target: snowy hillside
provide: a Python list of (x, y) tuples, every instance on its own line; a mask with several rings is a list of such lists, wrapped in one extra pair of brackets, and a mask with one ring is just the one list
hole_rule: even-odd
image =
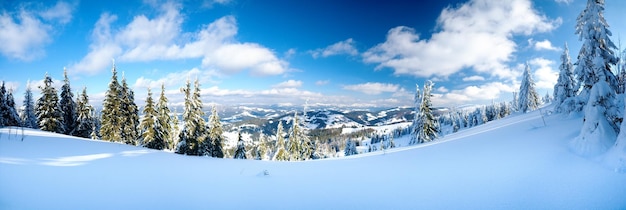
[(24, 139), (12, 129), (10, 134), (8, 128), (0, 129), (0, 209), (621, 209), (626, 208), (626, 174), (617, 173), (597, 161), (579, 157), (567, 149), (568, 142), (579, 134), (582, 123), (581, 117), (566, 118), (557, 114), (547, 117), (545, 127), (538, 111), (522, 115), (515, 115), (452, 134), (431, 143), (334, 159), (300, 162), (278, 162), (206, 158), (185, 156), (114, 143), (88, 140), (26, 129)]

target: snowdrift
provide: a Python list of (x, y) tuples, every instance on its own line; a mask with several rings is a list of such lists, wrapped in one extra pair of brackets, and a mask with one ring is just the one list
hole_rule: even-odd
[(582, 121), (581, 117), (567, 118), (557, 115), (547, 117), (545, 127), (538, 111), (520, 115), (515, 115), (452, 134), (431, 143), (334, 159), (300, 162), (278, 162), (190, 157), (120, 144), (76, 138), (33, 130), (25, 130), (23, 141), (20, 132), (16, 135), (14, 130), (0, 129), (0, 209), (621, 209), (626, 208), (626, 174), (618, 173), (595, 160), (586, 159), (569, 152), (568, 142), (577, 137), (581, 129)]

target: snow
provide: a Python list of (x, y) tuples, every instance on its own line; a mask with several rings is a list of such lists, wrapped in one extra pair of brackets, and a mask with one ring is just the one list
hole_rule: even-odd
[(616, 172), (595, 159), (582, 158), (569, 151), (568, 142), (577, 136), (582, 125), (582, 117), (547, 116), (545, 127), (537, 110), (526, 114), (515, 115), (452, 134), (430, 143), (338, 158), (299, 162), (280, 162), (207, 158), (186, 156), (115, 143), (89, 140), (25, 129), (23, 142), (19, 130), (0, 129), (0, 209), (622, 209), (626, 207), (626, 174)]

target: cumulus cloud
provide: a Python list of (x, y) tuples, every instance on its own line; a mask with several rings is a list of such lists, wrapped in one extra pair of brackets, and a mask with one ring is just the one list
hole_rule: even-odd
[(535, 42), (533, 39), (529, 39), (529, 43), (533, 45), (535, 50), (544, 50), (555, 51), (559, 51), (561, 50), (557, 47), (553, 46), (551, 42), (548, 40), (539, 41)]
[(399, 90), (399, 86), (395, 84), (377, 83), (373, 83), (369, 82), (367, 83), (351, 85), (347, 85), (343, 86), (343, 89), (348, 90), (360, 92), (370, 95), (376, 95), (380, 94), (384, 92), (395, 92)]
[(272, 87), (277, 88), (297, 88), (301, 87), (303, 82), (299, 80), (289, 80), (277, 84)]
[(326, 85), (330, 83), (330, 80), (317, 80), (315, 84), (319, 86), (321, 86)]
[(534, 72), (534, 78), (537, 88), (552, 89), (556, 83), (558, 79), (558, 71), (553, 69), (554, 62), (550, 60), (543, 58), (533, 58), (529, 63), (536, 69)]
[(449, 106), (460, 105), (463, 103), (478, 102), (482, 102), (497, 99), (504, 93), (510, 93), (517, 90), (519, 88), (518, 85), (512, 84), (507, 84), (500, 82), (492, 82), (476, 86), (469, 86), (462, 89), (452, 90), (447, 93), (434, 95), (433, 99), (433, 104), (440, 106)]
[[(131, 22), (119, 28), (113, 28), (111, 23), (117, 20), (116, 15), (102, 14), (94, 28), (89, 53), (80, 61), (76, 63), (69, 69), (75, 72), (84, 73), (97, 73), (105, 69), (110, 64), (100, 61), (104, 55), (113, 58), (118, 58), (123, 62), (131, 62), (161, 60), (190, 59), (201, 59), (201, 67), (207, 69), (217, 69), (224, 73), (229, 74), (249, 70), (252, 75), (260, 76), (284, 74), (287, 70), (289, 63), (277, 57), (275, 52), (256, 43), (238, 42), (235, 38), (238, 28), (234, 16), (226, 16), (218, 19), (209, 24), (205, 25), (197, 32), (182, 32), (182, 26), (184, 19), (180, 11), (181, 5), (169, 2), (164, 4), (154, 5), (158, 7), (159, 15), (153, 18), (142, 15), (135, 16)], [(100, 55), (100, 59), (96, 59), (96, 55)], [(110, 31), (118, 32), (112, 35)]]
[(481, 76), (473, 75), (475, 76), (465, 77), (461, 80), (466, 81), (484, 81), (485, 79), (485, 78)]
[(211, 79), (217, 76), (215, 72), (209, 71), (202, 71), (197, 68), (193, 68), (193, 69), (177, 72), (170, 73), (163, 77), (159, 79), (154, 79), (146, 78), (142, 76), (137, 79), (133, 85), (134, 89), (138, 89), (157, 88), (163, 85), (166, 87), (176, 87), (181, 86), (188, 78), (191, 82), (197, 78), (200, 83), (213, 82)]
[(59, 1), (55, 6), (41, 11), (32, 11), (22, 7), (19, 12), (12, 14), (5, 11), (0, 14), (0, 43), (0, 53), (6, 57), (26, 61), (30, 61), (45, 55), (44, 47), (48, 44), (52, 42), (52, 34), (55, 30), (55, 26), (68, 23), (71, 20), (73, 8), (65, 2)]
[(497, 1), (485, 0), (472, 0), (457, 7), (448, 7), (442, 11), (437, 21), (439, 31), (432, 34), (431, 39), (421, 39), (419, 35), (414, 29), (404, 26), (400, 26), (390, 29), (386, 37), (386, 41), (375, 46), (363, 53), (363, 61), (367, 63), (378, 63), (377, 69), (388, 68), (393, 69), (396, 75), (412, 75), (418, 77), (447, 76), (466, 68), (471, 68), (477, 72), (486, 73), (503, 78), (512, 79), (517, 75), (505, 65), (516, 51), (517, 45), (513, 39), (513, 35), (530, 35), (534, 33), (551, 31), (561, 23), (560, 19), (550, 20), (532, 8), (532, 3), (528, 0)]
[(315, 50), (310, 51), (311, 55), (315, 58), (322, 57), (329, 57), (329, 56), (345, 54), (354, 56), (359, 54), (357, 53), (359, 53), (355, 46), (355, 41), (351, 38), (349, 38), (349, 39), (335, 43), (331, 45), (324, 48), (320, 48)]

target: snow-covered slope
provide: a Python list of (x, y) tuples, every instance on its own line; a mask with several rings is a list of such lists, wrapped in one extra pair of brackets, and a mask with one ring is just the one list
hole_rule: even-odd
[(568, 119), (557, 115), (547, 117), (545, 127), (537, 111), (528, 114), (511, 116), (447, 136), (433, 143), (398, 148), (336, 159), (301, 162), (277, 162), (190, 157), (120, 144), (80, 139), (26, 129), (24, 140), (5, 129), (0, 129), (0, 209), (621, 209), (626, 208), (626, 174), (617, 173), (598, 162), (577, 156), (568, 150), (567, 143), (579, 133), (582, 123), (580, 116)]

